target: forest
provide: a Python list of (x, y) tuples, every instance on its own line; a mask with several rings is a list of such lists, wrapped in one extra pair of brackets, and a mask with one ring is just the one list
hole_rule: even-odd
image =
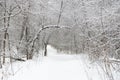
[[(33, 60), (34, 57), (39, 55), (43, 57), (47, 57), (49, 52), (48, 47), (51, 46), (56, 50), (56, 53), (60, 54), (61, 52), (65, 54), (66, 55), (77, 55), (75, 56), (83, 55), (87, 55), (89, 59), (90, 63), (96, 63), (101, 64), (101, 65), (104, 71), (108, 77), (108, 79), (100, 79), (102, 80), (119, 80), (120, 78), (120, 77), (116, 78), (114, 78), (114, 74), (112, 72), (117, 71), (114, 73), (119, 73), (120, 75), (120, 0), (0, 0), (0, 74), (2, 74), (1, 70), (8, 64), (13, 64), (20, 61), (21, 62), (25, 62), (31, 60)], [(2, 78), (1, 78), (0, 80), (7, 80)], [(88, 80), (92, 80), (94, 79), (90, 79)]]

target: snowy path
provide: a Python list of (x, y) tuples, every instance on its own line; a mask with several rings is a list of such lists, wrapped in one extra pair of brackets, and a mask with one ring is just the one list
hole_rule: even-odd
[[(84, 56), (83, 58), (81, 57), (82, 58), (77, 57), (74, 55), (68, 55), (60, 54), (58, 55), (53, 53), (56, 53), (56, 51), (50, 48), (48, 49), (49, 53), (48, 57), (44, 57), (43, 59), (32, 61), (25, 62), (23, 65), (18, 65), (20, 66), (18, 67), (23, 66), (23, 68), (13, 76), (9, 77), (9, 79), (7, 80), (104, 80), (101, 78), (102, 77), (98, 75), (98, 71), (93, 69), (92, 68), (91, 70), (89, 65), (87, 66), (83, 60)], [(88, 73), (89, 70), (89, 75)]]
[[(83, 80), (87, 80), (87, 79), (86, 75), (82, 75), (85, 72), (80, 68), (82, 68), (79, 63), (80, 62), (75, 59), (73, 58), (75, 57), (67, 56), (50, 56), (52, 57), (48, 57), (44, 58), (42, 62), (40, 62), (40, 64), (31, 61), (31, 63), (30, 61), (28, 65), (28, 62), (26, 66), (23, 67), (25, 68), (21, 70), (23, 71), (18, 72), (15, 76), (11, 77), (11, 80), (17, 80), (15, 79), (20, 80), (41, 80), (39, 79), (44, 80), (81, 80), (79, 79)], [(80, 74), (81, 75), (83, 76), (81, 78)], [(70, 60), (73, 59), (75, 60)]]

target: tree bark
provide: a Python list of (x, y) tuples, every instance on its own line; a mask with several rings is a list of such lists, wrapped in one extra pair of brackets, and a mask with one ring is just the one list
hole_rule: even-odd
[(63, 1), (61, 1), (61, 4), (60, 11), (58, 19), (57, 26), (59, 26), (60, 22), (63, 9)]
[[(1, 56), (0, 55), (0, 68), (2, 68)], [(1, 52), (0, 54), (1, 55)]]
[(44, 44), (44, 50), (45, 48), (44, 52), (44, 56), (47, 56), (47, 45), (49, 44), (45, 43)]
[(31, 50), (29, 55), (28, 53), (28, 59), (32, 59), (33, 57), (34, 52), (33, 54), (35, 47), (34, 49), (35, 45), (35, 40), (32, 45), (32, 49)]
[(74, 43), (76, 55), (78, 53), (78, 49), (76, 37), (74, 34)]

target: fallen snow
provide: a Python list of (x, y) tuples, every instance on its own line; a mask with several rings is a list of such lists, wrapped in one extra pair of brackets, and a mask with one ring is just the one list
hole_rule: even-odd
[[(21, 62), (13, 63), (12, 67), (7, 68), (8, 73), (5, 76), (5, 73), (3, 77), (4, 79), (2, 80), (107, 80), (105, 74), (101, 68), (95, 64), (90, 64), (90, 63), (86, 55), (80, 54), (82, 55), (71, 55), (61, 54), (57, 54), (57, 51), (51, 47), (49, 45), (48, 48), (48, 55), (47, 57), (43, 57), (35, 58), (34, 60), (30, 60), (25, 62)], [(118, 75), (116, 80), (119, 80), (120, 78)], [(12, 69), (12, 72), (11, 70)], [(7, 75), (9, 76), (6, 76)]]

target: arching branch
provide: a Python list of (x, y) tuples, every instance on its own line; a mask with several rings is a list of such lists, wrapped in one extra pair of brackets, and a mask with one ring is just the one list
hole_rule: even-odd
[(70, 29), (69, 27), (62, 27), (58, 26), (54, 25), (56, 26), (45, 26), (47, 27), (42, 26), (42, 28), (40, 28), (38, 32), (33, 39), (32, 39), (28, 42), (28, 46), (29, 45), (34, 42), (38, 39), (40, 33), (45, 30), (48, 29), (52, 29), (50, 28), (57, 29), (63, 28)]

